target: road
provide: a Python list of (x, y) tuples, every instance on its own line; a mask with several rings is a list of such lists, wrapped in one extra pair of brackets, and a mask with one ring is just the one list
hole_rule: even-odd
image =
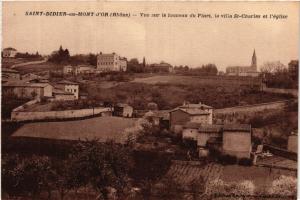
[(38, 61), (34, 61), (22, 63), (19, 63), (11, 66), (11, 69), (13, 69), (17, 67), (29, 65), (34, 64), (40, 64), (44, 63), (48, 61), (48, 58), (44, 58), (43, 60)]

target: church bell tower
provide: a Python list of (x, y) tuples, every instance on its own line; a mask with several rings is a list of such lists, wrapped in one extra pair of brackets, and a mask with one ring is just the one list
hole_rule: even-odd
[(253, 70), (257, 71), (257, 60), (255, 50), (255, 48), (253, 54), (252, 59), (251, 66), (253, 69)]

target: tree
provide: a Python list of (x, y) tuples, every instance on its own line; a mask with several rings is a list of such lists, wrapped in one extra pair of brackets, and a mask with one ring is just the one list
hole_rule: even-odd
[(70, 57), (69, 50), (67, 49), (63, 49), (62, 46), (60, 46), (58, 51), (56, 51), (52, 52), (52, 53), (49, 59), (50, 62), (59, 63), (65, 63), (69, 62)]
[(273, 74), (283, 72), (286, 68), (286, 66), (279, 61), (274, 61), (276, 62), (265, 62), (261, 67), (260, 71), (264, 74)]
[(91, 141), (80, 142), (76, 147), (72, 156), (71, 169), (73, 180), (73, 184), (80, 186), (81, 185), (91, 184), (96, 191), (105, 199), (107, 198), (107, 187), (112, 187), (116, 189), (119, 193), (125, 188), (128, 181), (128, 172), (132, 166), (130, 152), (128, 148), (121, 146), (117, 145), (112, 141), (107, 142), (104, 144), (99, 143), (96, 139)]
[(97, 56), (94, 54), (90, 53), (89, 55), (88, 62), (90, 65), (97, 66)]

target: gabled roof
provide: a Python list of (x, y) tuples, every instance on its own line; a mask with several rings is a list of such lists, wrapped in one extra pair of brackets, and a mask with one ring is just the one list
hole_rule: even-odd
[(226, 124), (223, 126), (223, 130), (226, 131), (237, 131), (250, 132), (251, 130), (251, 125), (249, 124)]
[(209, 133), (214, 133), (222, 131), (223, 125), (209, 124), (203, 124), (199, 127), (198, 131), (200, 132)]
[(57, 84), (70, 85), (80, 85), (77, 83), (66, 80), (63, 80), (56, 83)]
[(212, 109), (213, 107), (200, 103), (198, 104), (193, 104), (187, 103), (187, 104), (179, 106), (179, 108), (192, 108), (207, 109)]
[(210, 114), (206, 111), (198, 109), (200, 110), (191, 109), (177, 108), (175, 109), (170, 111), (170, 113), (176, 111), (180, 110), (181, 111), (186, 113), (190, 115), (208, 115)]

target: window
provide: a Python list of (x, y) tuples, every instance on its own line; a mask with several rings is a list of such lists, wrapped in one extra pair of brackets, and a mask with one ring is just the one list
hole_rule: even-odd
[(74, 92), (76, 92), (76, 89), (74, 89)]

